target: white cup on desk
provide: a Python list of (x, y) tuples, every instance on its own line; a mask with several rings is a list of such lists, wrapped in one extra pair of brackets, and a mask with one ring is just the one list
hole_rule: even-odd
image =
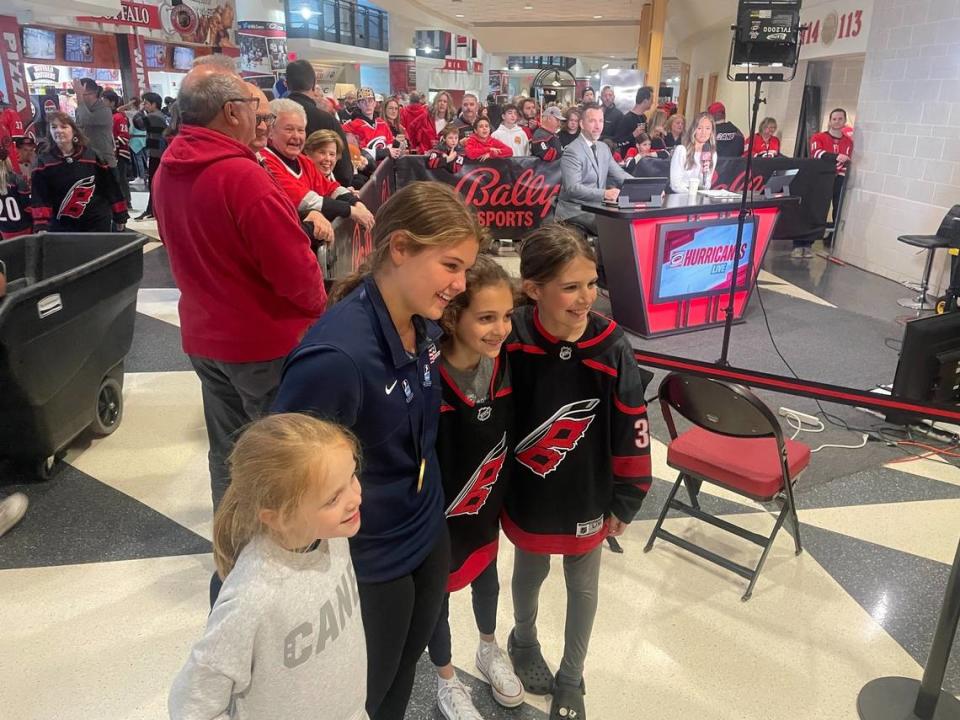
[(688, 194), (692, 197), (697, 195), (699, 188), (700, 182), (699, 178), (693, 178), (689, 180), (688, 190)]

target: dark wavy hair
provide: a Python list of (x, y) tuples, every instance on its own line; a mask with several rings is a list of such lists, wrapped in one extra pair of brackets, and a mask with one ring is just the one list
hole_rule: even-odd
[(88, 140), (73, 118), (69, 115), (63, 112), (58, 111), (49, 114), (46, 119), (47, 128), (47, 132), (40, 150), (43, 152), (49, 152), (57, 147), (50, 134), (50, 130), (54, 122), (56, 122), (70, 126), (74, 134), (74, 144), (84, 147), (88, 146)]
[(517, 285), (509, 274), (492, 256), (482, 253), (477, 256), (475, 263), (466, 273), (466, 290), (454, 297), (447, 306), (442, 317), (439, 322), (445, 334), (445, 342), (453, 335), (457, 324), (464, 310), (468, 308), (476, 294), (482, 289), (503, 284), (510, 290), (515, 302), (517, 298)]

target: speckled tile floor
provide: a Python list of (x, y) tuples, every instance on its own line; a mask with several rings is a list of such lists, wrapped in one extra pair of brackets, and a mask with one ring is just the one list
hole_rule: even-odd
[[(941, 459), (892, 464), (902, 453), (872, 444), (861, 451), (823, 451), (797, 487), (804, 554), (795, 557), (791, 536), (780, 534), (751, 602), (741, 603), (744, 582), (662, 542), (646, 555), (641, 551), (674, 475), (666, 465), (663, 423), (654, 432), (654, 489), (623, 539), (624, 555), (604, 551), (599, 609), (586, 671), (588, 712), (594, 720), (633, 720), (640, 717), (778, 720), (856, 718), (856, 695), (865, 682), (882, 675), (920, 676), (960, 529), (960, 470)], [(22, 484), (8, 471), (0, 470), (0, 490), (22, 489), (32, 500), (24, 521), (0, 541), (0, 678), (1, 716), (27, 720), (138, 720), (164, 717), (168, 685), (205, 624), (209, 572), (210, 511), (205, 440), (198, 383), (179, 347), (175, 290), (162, 246), (147, 247), (134, 348), (127, 362), (125, 422), (111, 438), (71, 450), (63, 473), (49, 484)], [(803, 269), (774, 251), (766, 284), (779, 286), (765, 296), (773, 325), (799, 316), (848, 322), (842, 294), (821, 292), (840, 284), (824, 280), (835, 267), (817, 267), (804, 282)], [(451, 602), (455, 662), (485, 718), (546, 719), (549, 699), (535, 698), (512, 712), (497, 707), (473, 664), (476, 637), (468, 595), (460, 593)], [(543, 588), (540, 630), (547, 659), (555, 667), (561, 653), (564, 596), (561, 573), (554, 571)], [(772, 526), (772, 516), (760, 506), (719, 490), (703, 498), (710, 510), (759, 532)], [(756, 548), (686, 519), (667, 520), (672, 530), (745, 562), (757, 559)], [(436, 720), (434, 673), (424, 658), (407, 718)], [(499, 636), (502, 644), (510, 627), (512, 548), (504, 539), (499, 564), (502, 588)], [(763, 362), (768, 355), (756, 317), (740, 328), (741, 351)], [(864, 274), (856, 279), (863, 292), (883, 297), (902, 294), (878, 278)], [(787, 339), (781, 349), (812, 367), (818, 350)], [(690, 335), (662, 352), (695, 347), (709, 356), (713, 337), (705, 333), (697, 345)], [(945, 684), (954, 693), (960, 691), (960, 662), (953, 660)], [(844, 360), (845, 346), (837, 341), (830, 364)], [(897, 333), (890, 319), (872, 318)]]

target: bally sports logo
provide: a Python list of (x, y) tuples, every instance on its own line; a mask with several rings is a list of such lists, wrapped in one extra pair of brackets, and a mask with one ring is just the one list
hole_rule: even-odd
[[(694, 248), (687, 250), (674, 250), (670, 252), (669, 267), (685, 267), (729, 262), (733, 259), (735, 252), (735, 245), (720, 245), (702, 248)], [(749, 245), (745, 242), (741, 245), (740, 260), (744, 258)]]
[(589, 399), (565, 405), (521, 441), (517, 446), (515, 453), (517, 460), (536, 474), (544, 478), (556, 469), (570, 451), (574, 449), (585, 435), (595, 418), (594, 410), (600, 403), (599, 399)]

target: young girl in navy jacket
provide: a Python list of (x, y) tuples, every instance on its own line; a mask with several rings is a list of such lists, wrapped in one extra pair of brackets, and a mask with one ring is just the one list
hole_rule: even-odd
[(360, 477), (364, 495), (364, 516), (359, 532), (350, 540), (367, 646), (367, 711), (372, 720), (395, 720), (404, 717), (414, 682), (417, 663), (436, 626), (450, 571), (450, 548), (444, 513), (444, 494), (436, 446), (441, 400), (438, 321), (449, 304), (466, 286), (465, 274), (488, 235), (453, 187), (431, 181), (405, 185), (379, 208), (373, 230), (374, 251), (357, 273), (346, 277), (332, 290), (332, 305), (287, 358), (274, 409), (280, 412), (305, 412), (343, 424), (357, 436), (365, 457)]
[[(496, 563), (500, 525), (499, 521), (511, 466), (513, 413), (512, 392), (504, 343), (510, 333), (515, 291), (509, 275), (492, 257), (481, 254), (467, 274), (467, 289), (450, 303), (441, 322), (445, 334), (440, 369), (443, 397), (437, 446), (445, 495), (445, 512), (451, 540), (451, 572), (447, 588), (450, 594), (471, 584), (474, 614), (480, 635), (476, 658), (477, 667), (490, 684), (495, 701), (506, 707), (516, 707), (524, 701), (524, 689), (495, 638), (499, 588)], [(452, 663), (451, 636), (448, 615), (449, 593), (429, 645), (430, 655), (438, 673), (438, 702), (442, 715), (449, 720), (481, 720), (467, 690), (457, 678)]]
[[(549, 224), (527, 235), (520, 250), (523, 291), (535, 304), (516, 309), (508, 348), (513, 382), (517, 439), (512, 477), (501, 521), (505, 532), (516, 547), (512, 585), (515, 624), (507, 645), (515, 669), (528, 693), (553, 695), (550, 718), (585, 718), (583, 669), (597, 604), (601, 545), (606, 536), (620, 536), (638, 511), (651, 483), (648, 424), (641, 375), (626, 337), (613, 320), (590, 312), (597, 295), (596, 256), (580, 234), (560, 224)], [(550, 673), (537, 640), (536, 621), (540, 588), (550, 571), (550, 555), (562, 555), (567, 591), (564, 654), (555, 679)]]

